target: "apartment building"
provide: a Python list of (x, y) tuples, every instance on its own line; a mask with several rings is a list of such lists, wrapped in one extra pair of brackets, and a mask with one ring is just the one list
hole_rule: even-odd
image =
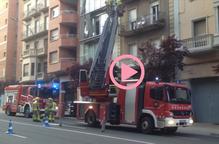
[(21, 82), (26, 83), (32, 83), (36, 81), (37, 80), (45, 80), (47, 75), (47, 59), (48, 39), (49, 17), (49, 0), (24, 0), (23, 7), (24, 13), (22, 22), (24, 31), (23, 30), (22, 39), (23, 43), (22, 52), (22, 69)]
[[(84, 63), (85, 62), (91, 58), (93, 59), (95, 55), (100, 36), (103, 30), (104, 25), (106, 20), (108, 16), (106, 12), (105, 0), (82, 0), (80, 4), (80, 53), (79, 51), (80, 59), (80, 63)], [(114, 47), (113, 56), (114, 57), (118, 56), (120, 53), (120, 38), (117, 34), (117, 36)]]
[(10, 82), (8, 81), (15, 82), (16, 80), (16, 56), (17, 40), (16, 42), (17, 34), (17, 22), (12, 19), (17, 19), (18, 15), (18, 0), (0, 0), (0, 10), (1, 8), (0, 15), (1, 19), (0, 20), (0, 80)]
[(157, 47), (159, 47), (161, 38), (162, 38), (169, 35), (170, 34), (169, 25), (169, 5), (168, 1), (160, 0), (124, 0), (125, 6), (125, 11), (124, 15), (121, 19), (120, 35), (121, 37), (121, 53), (126, 53), (131, 54), (135, 56), (139, 56), (138, 52), (138, 48), (140, 47), (143, 42), (150, 41)]
[(174, 9), (175, 13), (174, 20), (176, 33), (183, 42), (185, 46), (189, 49), (190, 53), (186, 59), (184, 60), (185, 64), (184, 71), (179, 74), (179, 78), (186, 81), (190, 84), (192, 91), (192, 99), (193, 105), (194, 115), (198, 122), (206, 122), (219, 123), (219, 117), (218, 113), (219, 105), (218, 103), (219, 99), (218, 95), (219, 91), (218, 87), (219, 85), (219, 74), (216, 74), (213, 70), (213, 66), (219, 64), (219, 13), (219, 0), (175, 0), (175, 4)]

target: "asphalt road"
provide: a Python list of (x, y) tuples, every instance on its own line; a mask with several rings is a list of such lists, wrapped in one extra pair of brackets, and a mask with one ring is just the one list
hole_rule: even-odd
[[(43, 127), (41, 123), (33, 123), (30, 119), (26, 119), (22, 117), (8, 117), (3, 114), (0, 114), (0, 144), (219, 144), (219, 136), (208, 135), (203, 133), (200, 135), (197, 129), (193, 129), (181, 128), (176, 134), (172, 135), (165, 135), (158, 132), (152, 135), (147, 135), (139, 133), (134, 128), (118, 127), (107, 127), (106, 132), (102, 133), (99, 128), (89, 128), (84, 124), (76, 120), (67, 122), (71, 124), (63, 125), (63, 127), (59, 127), (57, 123), (48, 128)], [(9, 135), (5, 133), (7, 131), (9, 118), (13, 120), (13, 126), (15, 134), (13, 135)]]

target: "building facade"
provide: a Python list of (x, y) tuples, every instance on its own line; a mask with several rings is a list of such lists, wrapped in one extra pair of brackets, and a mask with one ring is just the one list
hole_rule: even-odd
[(21, 82), (34, 82), (38, 80), (41, 80), (46, 79), (47, 67), (47, 58), (48, 40), (49, 18), (48, 13), (49, 15), (49, 0), (24, 0), (23, 7), (23, 17), (22, 22), (24, 31), (23, 32), (22, 38), (23, 44), (21, 58), (22, 56), (22, 69)]
[(124, 0), (125, 6), (125, 11), (124, 15), (121, 19), (120, 35), (121, 37), (121, 53), (126, 53), (131, 54), (135, 56), (139, 56), (138, 52), (138, 48), (140, 47), (143, 42), (149, 41), (153, 43), (158, 48), (160, 44), (160, 40), (164, 37), (169, 35), (170, 34), (169, 25), (169, 5), (168, 1), (158, 0)]
[(78, 4), (77, 0), (50, 0), (49, 17), (49, 27), (48, 38), (49, 36), (48, 43), (48, 56), (47, 58), (48, 68), (47, 72), (55, 78), (59, 79), (60, 83), (65, 81), (69, 81), (71, 79), (66, 72), (68, 68), (75, 64), (77, 60), (78, 38), (78, 32), (77, 30), (78, 26), (78, 22), (79, 20), (77, 10)]
[(17, 22), (13, 20), (18, 18), (18, 0), (12, 0), (14, 1), (8, 0), (0, 0), (0, 10), (1, 8), (0, 17), (1, 17), (0, 24), (0, 80), (3, 81), (16, 81), (16, 60), (17, 36)]
[(219, 74), (214, 73), (213, 67), (219, 63), (219, 35), (218, 37), (219, 29), (219, 1), (217, 0), (205, 1), (207, 0), (176, 0), (174, 5), (175, 17), (175, 32), (178, 36), (183, 42), (184, 46), (186, 46), (190, 53), (184, 60), (185, 65), (184, 70), (179, 74), (179, 78), (188, 82), (191, 87), (192, 93), (192, 98), (194, 114), (195, 118), (200, 122), (206, 122), (219, 123), (219, 118), (218, 113), (219, 105), (218, 103), (219, 99), (218, 95), (219, 91), (218, 87), (219, 85)]

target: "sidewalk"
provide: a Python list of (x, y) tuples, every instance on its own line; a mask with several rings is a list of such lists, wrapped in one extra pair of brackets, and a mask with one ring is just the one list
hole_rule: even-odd
[(2, 107), (0, 107), (0, 113), (4, 113), (2, 109)]

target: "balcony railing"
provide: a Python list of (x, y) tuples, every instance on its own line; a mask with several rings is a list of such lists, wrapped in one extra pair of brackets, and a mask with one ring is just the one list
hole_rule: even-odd
[(76, 63), (76, 58), (60, 58), (60, 68), (61, 70), (65, 70), (70, 67), (74, 64)]
[(61, 23), (64, 23), (62, 24), (66, 23), (67, 24), (78, 23), (78, 15), (76, 10), (61, 10)]
[(61, 34), (60, 37), (60, 47), (64, 47), (73, 48), (77, 47), (78, 43), (77, 34)]
[(30, 8), (30, 10), (24, 12), (24, 20), (27, 20), (34, 16), (35, 16), (39, 15), (41, 11), (49, 9), (48, 8), (48, 7), (47, 3), (40, 3)]
[(46, 55), (47, 53), (47, 47), (43, 47), (45, 48), (38, 48), (37, 51), (37, 55)]
[(39, 34), (44, 33), (42, 32), (47, 32), (48, 29), (46, 25), (48, 24), (44, 23), (42, 24), (40, 24), (38, 28), (34, 27), (36, 28), (29, 28), (28, 30), (24, 31), (23, 36), (23, 40), (25, 40), (32, 37), (37, 36)]
[(60, 38), (62, 39), (75, 38), (77, 37), (77, 34), (60, 34)]
[(192, 38), (185, 39), (182, 41), (185, 47), (187, 47), (191, 54), (203, 52), (205, 52), (213, 49), (213, 42), (214, 38), (213, 40), (214, 36), (212, 34), (209, 34), (205, 35)]
[(23, 53), (23, 57), (28, 57), (37, 55), (36, 54), (36, 53), (35, 49), (27, 49), (29, 50), (24, 50)]
[(121, 35), (127, 36), (139, 33), (140, 32), (150, 31), (151, 30), (163, 27), (165, 24), (165, 13), (160, 11), (158, 15), (153, 15), (153, 14), (142, 16), (136, 19), (136, 21), (129, 21), (122, 25), (121, 26)]

